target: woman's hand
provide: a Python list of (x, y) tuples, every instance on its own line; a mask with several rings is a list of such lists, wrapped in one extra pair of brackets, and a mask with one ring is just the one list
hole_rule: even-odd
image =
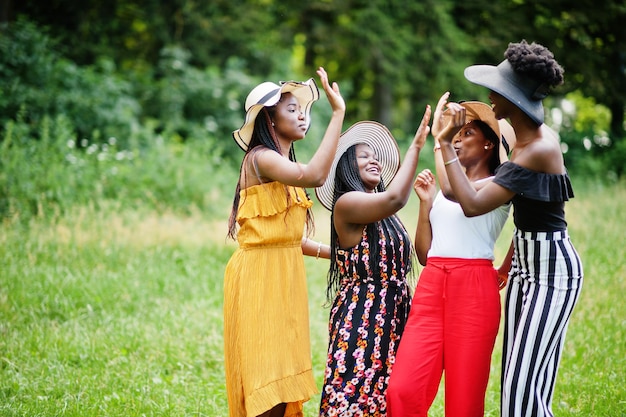
[(413, 187), (415, 192), (419, 198), (421, 202), (430, 201), (434, 198), (436, 192), (436, 188), (435, 177), (429, 169), (423, 169), (417, 176), (414, 182)]
[(454, 137), (466, 123), (466, 111), (464, 107), (459, 104), (451, 101), (447, 106), (448, 109), (449, 121), (437, 136), (436, 140), (443, 145), (443, 144), (451, 144)]
[(440, 133), (444, 126), (443, 113), (443, 109), (446, 104), (448, 99), (450, 95), (450, 92), (445, 92), (440, 98), (433, 114), (433, 121), (431, 131), (432, 135), (435, 137)]
[(325, 91), (328, 100), (332, 108), (333, 112), (339, 111), (345, 114), (345, 102), (342, 96), (341, 96), (338, 84), (335, 82), (332, 83), (332, 88), (329, 82), (328, 75), (323, 67), (318, 67), (320, 68), (316, 71), (320, 78), (320, 80)]
[(504, 274), (502, 271), (498, 270), (498, 281), (499, 289), (501, 290), (505, 288), (507, 284), (508, 280), (508, 272), (504, 272)]
[(411, 146), (417, 147), (418, 150), (421, 150), (423, 147), (430, 131), (429, 123), (431, 114), (431, 109), (430, 105), (427, 105), (423, 117), (419, 126), (416, 132)]

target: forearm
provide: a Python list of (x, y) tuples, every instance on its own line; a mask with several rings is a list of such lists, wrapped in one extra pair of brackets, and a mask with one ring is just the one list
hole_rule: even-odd
[(420, 206), (415, 236), (415, 248), (420, 264), (426, 265), (427, 255), (432, 243), (432, 230), (429, 218), (429, 213), (433, 203), (429, 204), (426, 202), (420, 202)]
[(405, 154), (405, 158), (401, 166), (391, 184), (386, 184), (386, 190), (390, 199), (396, 201), (403, 206), (405, 205), (409, 198), (418, 164), (419, 156), (421, 150), (417, 145), (412, 145)]
[(511, 267), (514, 250), (514, 245), (513, 241), (512, 241), (506, 254), (499, 268), (498, 267), (499, 274), (507, 274)]
[(336, 151), (343, 123), (345, 111), (341, 110), (334, 110), (332, 116), (319, 147), (305, 168), (305, 175), (312, 180), (320, 185), (324, 182), (330, 170)]
[(434, 156), (436, 171), (439, 186), (442, 192), (447, 198), (452, 199), (453, 195), (452, 189), (449, 182), (448, 177), (444, 163), (442, 151), (440, 145), (439, 147), (435, 146)]
[[(469, 216), (477, 215), (473, 209), (473, 202), (476, 196), (476, 191), (467, 177), (459, 161), (456, 153), (451, 143), (442, 143), (441, 148), (441, 163), (446, 176), (450, 192), (456, 201), (460, 203), (465, 214)], [(439, 176), (439, 168), (438, 173)]]
[(330, 259), (330, 246), (318, 241), (313, 240), (303, 237), (301, 242), (301, 246), (303, 255), (316, 257), (316, 259), (319, 258)]

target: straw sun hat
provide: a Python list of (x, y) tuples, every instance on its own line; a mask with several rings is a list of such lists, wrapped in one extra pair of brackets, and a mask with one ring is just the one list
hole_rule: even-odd
[(233, 138), (243, 151), (247, 151), (252, 137), (256, 117), (263, 107), (270, 107), (276, 105), (283, 93), (292, 93), (298, 101), (308, 123), (310, 123), (310, 111), (314, 102), (319, 99), (319, 90), (313, 78), (303, 82), (291, 81), (281, 81), (280, 85), (272, 82), (264, 82), (256, 86), (248, 95), (245, 102), (245, 108), (246, 114), (245, 121), (241, 128), (233, 131)]
[(400, 153), (396, 141), (389, 130), (383, 125), (377, 122), (371, 121), (362, 121), (356, 123), (346, 130), (341, 136), (329, 174), (324, 184), (315, 189), (316, 195), (321, 204), (328, 210), (332, 210), (334, 195), (334, 188), (337, 164), (342, 155), (353, 145), (364, 143), (370, 146), (376, 153), (381, 166), (381, 178), (386, 187), (390, 183), (395, 176), (400, 166)]
[[(510, 149), (505, 149), (505, 146), (498, 146), (499, 152), (500, 162), (507, 160), (507, 156), (508, 150), (513, 148), (515, 144), (516, 138), (513, 127), (504, 119), (497, 120), (491, 106), (485, 103), (477, 101), (466, 101), (458, 103), (466, 109), (466, 123), (475, 120), (480, 120), (486, 123), (496, 134), (503, 144)], [(449, 111), (447, 110), (443, 112), (444, 120), (444, 125), (448, 123)]]

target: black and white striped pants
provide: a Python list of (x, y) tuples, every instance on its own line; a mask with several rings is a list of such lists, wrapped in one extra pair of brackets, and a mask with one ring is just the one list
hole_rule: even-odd
[(582, 263), (566, 231), (548, 232), (525, 232), (516, 229), (513, 236), (515, 248), (505, 303), (505, 322), (501, 390), (501, 417), (553, 417), (551, 408), (553, 392), (569, 319), (580, 294), (583, 280)]

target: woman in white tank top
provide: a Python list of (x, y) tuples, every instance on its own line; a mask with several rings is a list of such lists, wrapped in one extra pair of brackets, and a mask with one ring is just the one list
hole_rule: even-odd
[[(425, 267), (421, 273), (412, 303), (410, 314), (398, 352), (387, 392), (389, 417), (426, 416), (437, 393), (442, 375), (445, 369), (445, 416), (482, 416), (484, 412), (484, 400), (489, 376), (491, 356), (499, 326), (501, 311), (498, 274), (493, 265), (495, 243), (508, 217), (509, 203), (479, 217), (466, 217), (460, 205), (455, 201), (447, 178), (443, 160), (437, 143), (434, 150), (440, 191), (436, 190), (435, 178), (429, 170), (421, 171), (413, 186), (421, 202), (415, 240), (415, 246), (419, 261)], [(477, 189), (492, 180), (496, 168), (500, 163), (500, 143), (503, 132), (509, 142), (514, 139), (505, 121), (501, 126), (488, 105), (480, 102), (464, 102), (469, 121), (453, 140), (458, 160), (464, 168), (468, 178)], [(446, 113), (441, 112), (448, 98), (448, 92), (440, 98), (435, 112), (433, 126), (433, 135), (445, 124)]]

